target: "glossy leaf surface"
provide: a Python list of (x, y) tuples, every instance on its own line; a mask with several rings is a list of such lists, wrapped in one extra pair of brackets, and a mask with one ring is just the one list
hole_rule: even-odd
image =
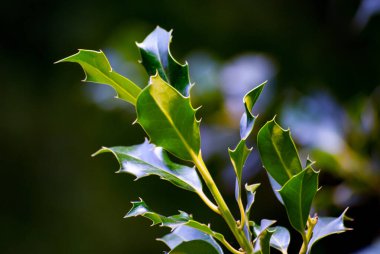
[(302, 168), (298, 153), (290, 134), (290, 130), (284, 130), (273, 120), (267, 122), (260, 130), (257, 138), (258, 148), (264, 167), (273, 178), (282, 186), (292, 177), (302, 171)]
[(199, 121), (196, 120), (195, 111), (191, 105), (190, 99), (185, 97), (163, 80), (160, 76), (157, 75), (150, 78), (150, 83), (140, 94), (137, 100), (136, 106), (137, 112), (137, 121), (144, 129), (149, 136), (152, 143), (162, 147), (176, 156), (184, 160), (192, 160), (192, 156), (197, 156), (200, 151), (200, 144)]
[(348, 208), (338, 217), (322, 217), (318, 218), (318, 221), (313, 230), (313, 234), (311, 240), (309, 241), (308, 248), (308, 252), (306, 253), (310, 253), (311, 249), (316, 242), (323, 238), (332, 234), (337, 234), (342, 233), (348, 230), (352, 230), (349, 228), (345, 227), (344, 223), (345, 219), (350, 219), (345, 215), (348, 209)]
[(303, 234), (306, 227), (306, 223), (308, 219), (313, 199), (318, 189), (318, 173), (313, 170), (312, 167), (307, 167), (302, 171), (298, 174), (292, 177), (282, 188), (279, 192), (284, 202), (285, 207), (288, 215), (289, 220), (292, 226), (299, 232)]
[(84, 81), (97, 83), (106, 84), (114, 88), (117, 93), (118, 98), (122, 99), (135, 105), (138, 96), (142, 89), (128, 79), (121, 75), (113, 71), (108, 60), (105, 55), (102, 51), (98, 51), (86, 50), (81, 49), (78, 53), (63, 59), (57, 62), (74, 62), (80, 64), (85, 72), (86, 76)]
[(271, 186), (277, 199), (278, 199), (280, 203), (284, 205), (284, 203), (281, 196), (278, 191), (281, 189), (281, 185), (276, 182), (276, 180), (274, 180), (272, 176), (267, 172), (267, 175)]
[(267, 80), (250, 91), (244, 96), (243, 101), (245, 109), (245, 112), (244, 112), (240, 121), (240, 133), (241, 139), (247, 139), (251, 132), (252, 132), (254, 125), (255, 117), (252, 113), (252, 108), (253, 108), (263, 89), (267, 82)]
[(164, 242), (171, 250), (170, 254), (206, 254), (223, 254), (223, 250), (212, 237), (196, 229), (184, 225), (178, 227), (172, 232), (157, 240)]
[(274, 232), (270, 240), (270, 246), (278, 250), (283, 254), (287, 254), (287, 250), (290, 242), (290, 234), (288, 230), (285, 227), (277, 226), (273, 228), (273, 230)]
[(157, 27), (152, 33), (148, 35), (142, 43), (136, 43), (140, 51), (143, 65), (150, 76), (154, 76), (158, 72), (161, 78), (172, 86), (184, 96), (188, 97), (189, 95), (191, 84), (189, 76), (189, 68), (187, 63), (182, 65), (175, 60), (171, 55), (169, 46), (172, 38), (171, 33), (160, 27)]
[(179, 187), (191, 191), (201, 193), (202, 191), (202, 184), (200, 179), (194, 168), (189, 167), (172, 162), (165, 151), (161, 147), (157, 147), (153, 144), (151, 144), (146, 140), (143, 144), (126, 147), (115, 147), (107, 148), (105, 147), (99, 150), (96, 154), (111, 152), (116, 158), (120, 164), (120, 168), (118, 172), (122, 172), (129, 173), (135, 176), (137, 179), (151, 175), (158, 175), (161, 179), (166, 180)]
[(212, 231), (210, 227), (197, 221), (193, 220), (192, 216), (186, 213), (181, 211), (178, 215), (175, 215), (167, 217), (154, 212), (149, 208), (143, 200), (141, 200), (136, 202), (132, 202), (133, 206), (130, 210), (125, 217), (131, 217), (142, 216), (150, 219), (153, 223), (152, 225), (160, 224), (161, 226), (165, 226), (174, 229), (180, 226), (184, 225), (191, 228), (195, 229), (200, 232), (216, 239), (222, 242), (226, 241), (222, 234)]

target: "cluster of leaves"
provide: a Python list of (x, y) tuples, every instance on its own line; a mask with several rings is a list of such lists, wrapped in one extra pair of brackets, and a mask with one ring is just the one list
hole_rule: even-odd
[[(149, 83), (143, 90), (130, 80), (113, 71), (104, 53), (100, 51), (83, 50), (58, 62), (75, 62), (80, 64), (86, 73), (85, 81), (110, 85), (117, 91), (117, 97), (130, 103), (136, 107), (137, 121), (149, 136), (150, 140), (138, 145), (123, 147), (102, 148), (96, 154), (111, 152), (120, 163), (120, 171), (134, 175), (137, 179), (151, 175), (155, 175), (170, 182), (176, 186), (195, 193), (203, 200), (208, 207), (223, 218), (239, 244), (239, 248), (233, 247), (222, 234), (214, 231), (207, 225), (196, 221), (186, 211), (169, 217), (153, 212), (143, 200), (132, 202), (133, 206), (125, 217), (143, 216), (151, 220), (153, 225), (158, 224), (171, 228), (172, 232), (160, 239), (170, 248), (170, 253), (223, 253), (223, 249), (219, 244), (232, 253), (270, 253), (270, 247), (274, 248), (285, 254), (290, 243), (290, 234), (286, 228), (274, 225), (275, 221), (264, 219), (258, 224), (250, 219), (250, 214), (254, 201), (256, 191), (260, 184), (245, 184), (243, 190), (242, 175), (244, 165), (252, 149), (247, 147), (246, 141), (253, 129), (256, 117), (251, 112), (264, 87), (265, 82), (247, 93), (243, 99), (245, 110), (240, 122), (240, 135), (241, 139), (234, 149), (229, 149), (230, 158), (236, 174), (236, 182), (235, 195), (241, 218), (235, 220), (201, 157), (200, 122), (196, 117), (196, 111), (190, 102), (190, 90), (192, 85), (190, 81), (188, 65), (179, 63), (172, 57), (169, 47), (172, 33), (158, 27), (142, 42), (137, 44), (141, 54), (142, 63), (150, 77)], [(281, 128), (273, 119), (265, 124), (260, 130), (257, 137), (257, 147), (273, 188), (279, 201), (285, 206), (290, 223), (294, 229), (300, 233), (304, 241), (299, 253), (309, 253), (315, 242), (328, 235), (343, 232), (347, 230), (343, 223), (346, 217), (344, 211), (339, 218), (326, 218), (309, 215), (313, 199), (318, 190), (318, 172), (313, 169), (313, 162), (308, 159), (304, 168), (301, 164), (298, 153), (289, 131)], [(195, 167), (186, 166), (171, 161), (167, 152), (185, 161), (190, 161)], [(201, 178), (207, 186), (213, 197), (212, 201), (203, 191)], [(242, 197), (243, 191), (246, 196), (245, 206)]]

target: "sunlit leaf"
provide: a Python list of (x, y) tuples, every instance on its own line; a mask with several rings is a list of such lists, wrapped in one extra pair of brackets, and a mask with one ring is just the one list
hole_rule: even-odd
[(244, 112), (240, 121), (240, 133), (241, 139), (247, 139), (247, 138), (250, 134), (251, 133), (254, 126), (255, 117), (252, 113), (252, 109), (261, 93), (267, 81), (265, 81), (250, 91), (244, 96), (243, 101), (245, 108), (245, 112)]
[(196, 229), (184, 225), (178, 227), (172, 232), (157, 240), (164, 242), (171, 250), (169, 254), (223, 254), (223, 250), (214, 239), (210, 236)]
[(332, 234), (337, 234), (342, 233), (348, 230), (352, 230), (349, 228), (345, 227), (344, 222), (345, 220), (350, 219), (346, 215), (348, 208), (338, 217), (319, 217), (316, 225), (314, 226), (313, 233), (311, 240), (309, 241), (308, 248), (308, 252), (309, 254), (314, 244), (321, 239)]
[(180, 211), (181, 212), (177, 215), (170, 216), (168, 217), (158, 214), (154, 212), (148, 207), (144, 201), (140, 199), (140, 201), (138, 201), (132, 202), (132, 207), (125, 217), (126, 218), (131, 217), (142, 216), (147, 218), (151, 220), (153, 224), (152, 225), (160, 224), (162, 226), (173, 228), (186, 223), (190, 220), (191, 220), (191, 216), (188, 214), (184, 212)]
[(189, 96), (191, 84), (189, 76), (189, 71), (188, 64), (180, 64), (171, 55), (169, 46), (172, 37), (171, 35), (172, 31), (167, 31), (158, 26), (153, 32), (148, 35), (142, 43), (137, 43), (138, 48), (139, 47), (142, 59), (142, 63), (149, 75), (152, 76), (158, 72), (161, 78), (180, 92), (185, 97)]
[(284, 202), (285, 207), (288, 215), (289, 220), (292, 226), (299, 232), (303, 234), (306, 227), (306, 223), (308, 219), (313, 199), (318, 189), (318, 174), (320, 173), (314, 171), (310, 165), (298, 174), (292, 177), (282, 188), (279, 192)]
[(278, 250), (283, 254), (287, 254), (287, 250), (290, 242), (290, 235), (289, 231), (285, 228), (280, 226), (277, 226), (272, 228), (273, 232), (274, 231), (270, 240), (270, 246)]
[(196, 120), (195, 111), (191, 105), (190, 99), (185, 97), (163, 80), (159, 75), (151, 76), (150, 83), (140, 94), (137, 100), (136, 106), (137, 112), (137, 121), (144, 129), (149, 136), (152, 143), (162, 147), (178, 157), (185, 160), (192, 160), (192, 156), (197, 156), (200, 151), (200, 142), (199, 121)]
[(260, 130), (257, 138), (258, 148), (264, 167), (275, 180), (282, 186), (292, 177), (302, 171), (301, 163), (295, 146), (290, 134), (290, 130), (284, 130), (273, 120), (267, 122)]
[(78, 53), (63, 59), (57, 62), (74, 62), (80, 64), (85, 72), (86, 76), (84, 81), (106, 84), (112, 87), (116, 90), (118, 97), (119, 98), (131, 103), (131, 104), (135, 105), (138, 96), (142, 89), (128, 79), (112, 70), (109, 62), (105, 55), (102, 51), (98, 51), (86, 50), (80, 49)]
[(222, 242), (226, 241), (222, 234), (212, 231), (209, 226), (201, 223), (197, 221), (193, 220), (192, 216), (186, 213), (181, 211), (178, 215), (175, 215), (167, 217), (154, 212), (149, 208), (143, 200), (139, 200), (141, 201), (132, 202), (133, 206), (130, 210), (125, 217), (131, 217), (142, 216), (150, 219), (153, 223), (152, 225), (160, 224), (161, 226), (165, 226), (174, 229), (181, 226), (185, 226), (190, 227), (200, 232), (216, 239)]
[(118, 172), (125, 172), (134, 175), (137, 179), (151, 175), (158, 175), (161, 179), (166, 180), (179, 187), (193, 192), (202, 193), (202, 184), (200, 179), (194, 168), (189, 167), (172, 162), (165, 151), (161, 147), (157, 147), (146, 140), (143, 144), (126, 147), (115, 147), (107, 148), (105, 147), (99, 150), (95, 155), (106, 152), (112, 152), (120, 164), (120, 168)]

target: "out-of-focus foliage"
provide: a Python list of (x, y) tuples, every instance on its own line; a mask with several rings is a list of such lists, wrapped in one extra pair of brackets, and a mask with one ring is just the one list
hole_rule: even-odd
[[(129, 206), (129, 200), (137, 200), (137, 192), (162, 214), (175, 214), (179, 207), (199, 210), (199, 218), (207, 219), (211, 216), (198, 201), (184, 202), (173, 194), (174, 186), (160, 184), (157, 179), (146, 178), (138, 182), (131, 182), (131, 176), (114, 175), (111, 169), (118, 168), (114, 160), (93, 159), (88, 156), (102, 144), (107, 146), (141, 143), (143, 135), (139, 127), (130, 125), (136, 118), (124, 112), (132, 108), (120, 102), (111, 103), (114, 92), (97, 86), (78, 85), (78, 80), (84, 76), (79, 68), (51, 65), (54, 61), (81, 48), (104, 49), (115, 71), (129, 77), (137, 84), (147, 84), (147, 76), (137, 62), (139, 58), (134, 41), (141, 41), (148, 32), (158, 24), (168, 29), (175, 28), (176, 43), (171, 50), (189, 61), (192, 81), (199, 84), (192, 89), (195, 105), (203, 105), (202, 149), (219, 182), (225, 186), (224, 192), (234, 199), (234, 188), (224, 143), (233, 148), (238, 137), (238, 124), (242, 111), (241, 98), (253, 85), (269, 78), (271, 84), (263, 93), (254, 113), (260, 112), (260, 121), (269, 120), (276, 112), (286, 127), (290, 126), (296, 142), (308, 149), (302, 153), (319, 162), (314, 167), (323, 169), (321, 176), (318, 207), (325, 206), (319, 213), (339, 215), (338, 209), (350, 205), (350, 215), (356, 219), (350, 225), (356, 229), (347, 234), (322, 241), (315, 246), (314, 253), (348, 253), (361, 250), (373, 243), (371, 252), (378, 250), (379, 220), (380, 205), (377, 185), (379, 168), (379, 110), (380, 58), (380, 17), (376, 0), (350, 1), (313, 1), (280, 3), (276, 1), (117, 1), (61, 1), (27, 0), (22, 3), (4, 2), (1, 9), (2, 39), (0, 43), (1, 72), (0, 105), (1, 177), (0, 248), (2, 253), (110, 253), (125, 253), (125, 246), (135, 249), (134, 253), (153, 253), (161, 250), (164, 245), (152, 240), (166, 230), (159, 228), (154, 232), (142, 226), (147, 221), (120, 220)], [(299, 102), (299, 109), (308, 110), (306, 104), (318, 90), (321, 95), (305, 114), (315, 117), (313, 126), (305, 125), (310, 131), (300, 131), (297, 127), (304, 120), (298, 112), (292, 115), (300, 120), (292, 126), (280, 102), (286, 105)], [(268, 184), (262, 184), (266, 194), (257, 195), (255, 203), (263, 209), (255, 211), (254, 217), (269, 213), (276, 217), (281, 206), (265, 205), (275, 199)], [(246, 163), (249, 173), (243, 174), (242, 179), (259, 180), (263, 178), (258, 159), (253, 153)], [(165, 207), (153, 197), (158, 189), (169, 201)], [(304, 133), (312, 133), (319, 144), (305, 141)], [(334, 151), (342, 139), (345, 143), (339, 157)], [(326, 105), (326, 93), (337, 110)], [(212, 221), (213, 228), (219, 232), (220, 221)], [(339, 164), (318, 164), (332, 159)], [(317, 158), (316, 149), (326, 154)], [(194, 194), (181, 194), (189, 196), (185, 200), (194, 198)], [(220, 123), (227, 124), (228, 128), (220, 128)], [(278, 222), (285, 226), (286, 217)], [(148, 243), (142, 237), (153, 239)], [(322, 117), (334, 119), (333, 123)]]

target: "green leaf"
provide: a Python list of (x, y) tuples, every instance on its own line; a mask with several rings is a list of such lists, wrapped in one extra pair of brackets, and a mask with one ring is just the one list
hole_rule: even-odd
[(152, 211), (141, 198), (140, 201), (138, 201), (132, 202), (132, 207), (125, 217), (126, 218), (139, 216), (143, 216), (151, 220), (152, 222), (152, 226), (155, 225), (159, 224), (162, 226), (173, 228), (186, 223), (191, 219), (190, 215), (186, 213), (181, 211), (178, 215), (168, 216), (170, 217), (163, 216)]
[(164, 242), (164, 243), (172, 250), (168, 253), (173, 254), (223, 254), (223, 250), (216, 242), (212, 237), (196, 229), (186, 226), (179, 226), (172, 232), (157, 240)]
[(273, 220), (272, 220), (262, 219), (259, 227), (259, 225), (254, 225), (254, 232), (256, 236), (255, 240), (253, 241), (254, 245), (254, 254), (269, 254), (270, 252), (270, 239), (274, 232), (275, 231), (269, 227), (274, 224), (277, 221)]
[(94, 154), (95, 155), (107, 152), (111, 152), (116, 158), (120, 164), (120, 168), (118, 172), (125, 172), (134, 175), (137, 179), (151, 175), (158, 175), (161, 179), (166, 180), (179, 187), (184, 189), (198, 193), (202, 193), (202, 183), (195, 169), (193, 168), (178, 164), (171, 161), (165, 151), (161, 147), (157, 147), (146, 140), (143, 144), (126, 147), (114, 147), (108, 148), (104, 147)]
[(240, 190), (242, 176), (242, 172), (245, 162), (252, 150), (252, 148), (250, 149), (247, 148), (245, 140), (241, 140), (234, 150), (228, 149), (229, 154), (235, 173), (237, 177), (237, 182), (236, 184), (237, 190), (235, 194), (237, 200), (238, 198), (239, 200), (241, 191)]
[(285, 228), (280, 226), (278, 226), (271, 228), (275, 231), (274, 232), (270, 240), (270, 246), (278, 250), (283, 254), (287, 254), (287, 250), (290, 242), (290, 235), (289, 231)]
[(154, 75), (158, 72), (161, 78), (172, 86), (184, 96), (188, 97), (189, 95), (191, 84), (189, 76), (189, 68), (187, 63), (182, 65), (175, 60), (171, 55), (169, 46), (172, 37), (171, 35), (172, 31), (167, 31), (158, 26), (152, 33), (148, 35), (142, 43), (136, 43), (140, 50), (143, 65), (150, 76)]
[(252, 114), (252, 109), (261, 93), (267, 81), (265, 81), (250, 91), (244, 96), (243, 101), (245, 108), (245, 112), (244, 112), (240, 121), (240, 133), (241, 139), (247, 139), (250, 134), (252, 131), (254, 126), (254, 122), (256, 117)]
[(260, 225), (254, 225), (254, 232), (257, 238), (260, 234), (261, 234), (267, 229), (275, 223), (277, 222), (274, 220), (262, 219), (260, 223)]
[(247, 217), (249, 217), (250, 211), (254, 202), (255, 198), (255, 193), (257, 189), (261, 184), (259, 183), (257, 184), (247, 185), (246, 183), (245, 187), (247, 196), (247, 202), (245, 210)]
[(142, 89), (128, 79), (112, 70), (112, 68), (105, 54), (101, 51), (97, 51), (87, 50), (80, 49), (79, 52), (73, 55), (56, 62), (56, 63), (65, 62), (74, 62), (80, 64), (85, 72), (86, 76), (83, 81), (99, 83), (108, 85), (114, 88), (117, 93), (117, 97), (130, 103), (135, 105), (138, 96)]
[(312, 203), (314, 197), (318, 189), (318, 177), (319, 173), (314, 171), (310, 165), (298, 174), (292, 177), (282, 188), (279, 192), (284, 202), (285, 207), (288, 215), (289, 220), (291, 224), (296, 230), (302, 234), (304, 234)]
[(310, 253), (311, 249), (316, 242), (323, 238), (332, 234), (339, 234), (351, 229), (344, 226), (344, 221), (347, 220), (351, 220), (346, 215), (348, 208), (346, 208), (342, 214), (338, 217), (322, 217), (318, 218), (317, 224), (314, 226), (312, 238), (310, 240), (308, 245), (308, 249), (307, 253)]
[(250, 134), (253, 128), (255, 118), (251, 111), (254, 106), (266, 83), (266, 81), (259, 85), (250, 91), (244, 96), (243, 101), (245, 108), (245, 112), (242, 117), (240, 123), (240, 133), (241, 139), (237, 146), (236, 146), (234, 150), (228, 149), (231, 161), (234, 168), (236, 174), (235, 197), (239, 204), (239, 207), (241, 207), (241, 187), (242, 173), (244, 165), (248, 157), (252, 150), (252, 148), (248, 149), (246, 145), (246, 140)]
[(175, 215), (167, 217), (154, 212), (148, 207), (144, 201), (140, 199), (140, 201), (132, 202), (133, 205), (130, 211), (127, 213), (126, 218), (131, 217), (142, 216), (150, 219), (153, 223), (152, 225), (160, 224), (161, 226), (165, 226), (174, 229), (180, 226), (184, 225), (193, 228), (218, 240), (225, 243), (225, 239), (222, 234), (212, 231), (210, 227), (197, 221), (193, 220), (192, 216), (186, 213), (181, 211), (178, 215)]
[(259, 237), (259, 240), (255, 242), (254, 250), (254, 254), (270, 254), (270, 241), (272, 236), (274, 232), (268, 229), (264, 231), (263, 232)]
[(150, 83), (140, 94), (137, 100), (136, 106), (137, 112), (137, 121), (144, 129), (149, 136), (152, 142), (170, 152), (181, 159), (191, 161), (194, 156), (198, 156), (200, 149), (200, 142), (199, 121), (196, 120), (195, 111), (191, 105), (190, 99), (185, 97), (158, 76), (151, 76)]
[(257, 138), (258, 148), (264, 167), (273, 178), (282, 186), (292, 177), (302, 171), (302, 168), (298, 153), (290, 134), (290, 131), (283, 129), (273, 120), (267, 122), (260, 130)]

